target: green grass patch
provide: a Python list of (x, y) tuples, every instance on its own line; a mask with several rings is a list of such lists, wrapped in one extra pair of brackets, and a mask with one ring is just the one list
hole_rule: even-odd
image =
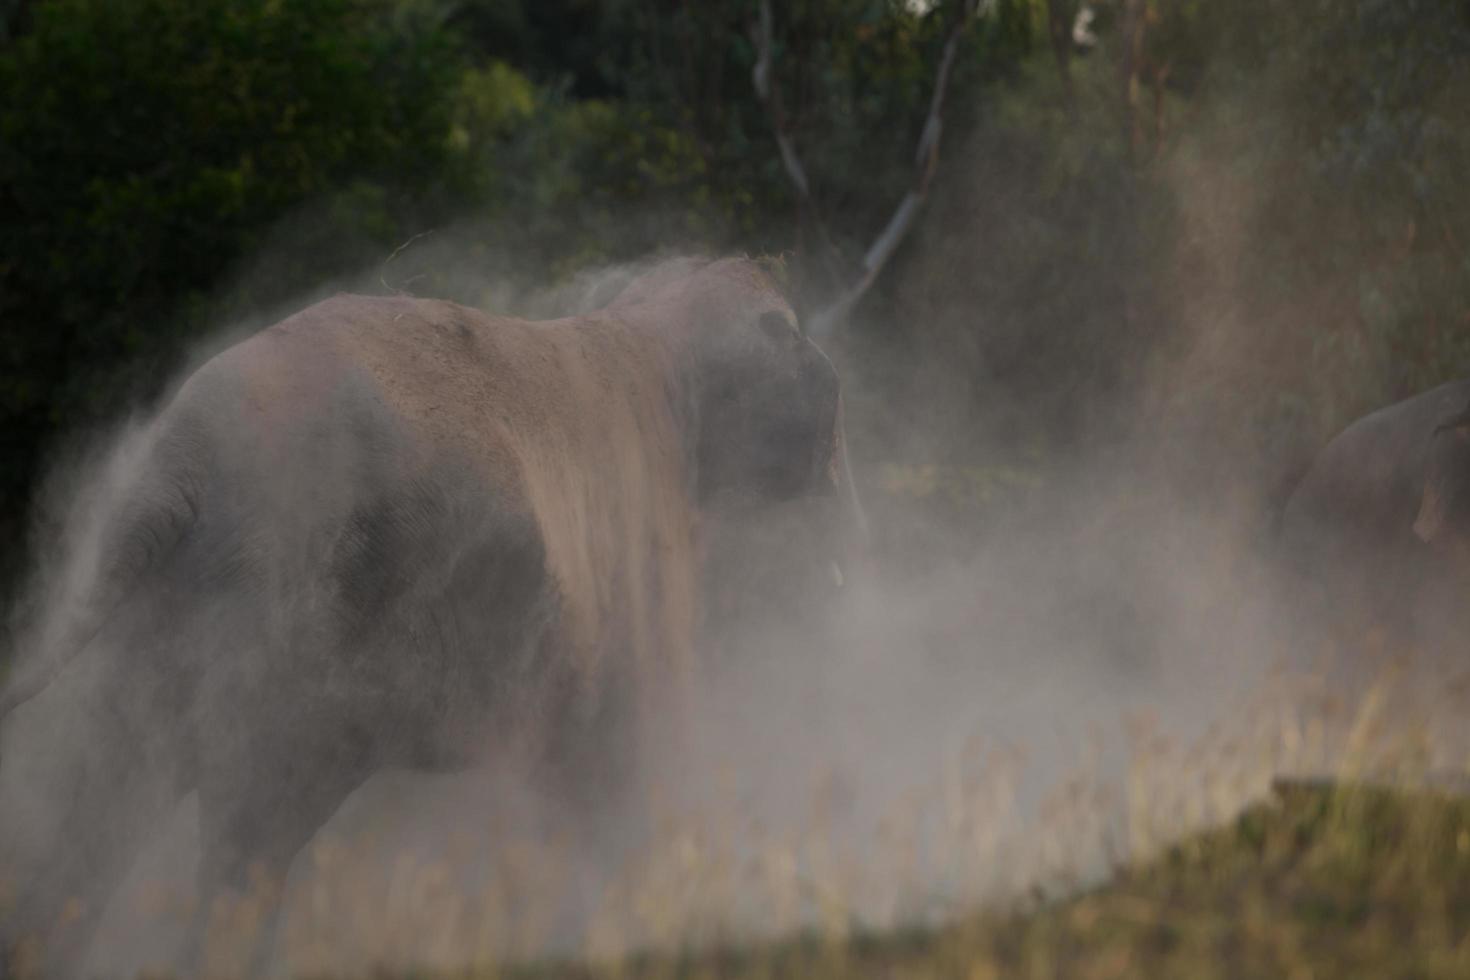
[(773, 944), (678, 955), (648, 955), (609, 965), (551, 963), (471, 974), (533, 980), (548, 977), (609, 978), (906, 977), (1247, 978), (1470, 977), (1470, 799), (1446, 792), (1304, 782), (1278, 784), (1273, 798), (1244, 812), (1229, 825), (1184, 839), (1144, 862), (1119, 870), (1107, 883), (1081, 894), (966, 920), (950, 927), (830, 940), (812, 934)]

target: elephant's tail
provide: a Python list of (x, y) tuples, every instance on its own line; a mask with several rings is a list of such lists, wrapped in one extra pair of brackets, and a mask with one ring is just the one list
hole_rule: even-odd
[(19, 649), (10, 651), (11, 675), (0, 694), (0, 721), (44, 690), (95, 643), (101, 633), (168, 561), (197, 522), (198, 511), (189, 480), (153, 478), (127, 488), (117, 503), (106, 506), (90, 533), (82, 533), (66, 560), (65, 572), (56, 591), (42, 602), (40, 619), (21, 635), (30, 657), (19, 656)]

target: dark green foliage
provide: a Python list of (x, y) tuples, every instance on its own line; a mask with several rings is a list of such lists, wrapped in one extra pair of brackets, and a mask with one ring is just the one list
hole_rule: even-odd
[[(0, 51), (0, 450), (0, 526), (12, 542), (48, 447), (155, 393), (184, 348), (222, 319), (256, 315), (351, 272), (360, 278), (421, 231), (453, 232), (418, 241), (379, 275), (384, 285), (505, 307), (517, 299), (484, 284), (547, 280), (586, 264), (675, 247), (780, 252), (801, 244), (767, 116), (752, 90), (751, 0), (699, 4), (396, 0), (40, 0), (4, 9), (6, 40)], [(906, 185), (942, 30), (943, 10), (920, 16), (899, 3), (852, 5), (814, 2), (782, 9), (780, 66), (823, 211), (852, 260)], [(958, 84), (967, 84), (1022, 56), (1030, 42), (1026, 4), (1006, 1), (965, 50)]]
[[(230, 267), (257, 246), (270, 225), (292, 208), (363, 181), (385, 188), (426, 188), (441, 180), (454, 62), (449, 37), (392, 5), (358, 0), (53, 0), (35, 5), (31, 30), (0, 52), (0, 398), (4, 485), (0, 487), (0, 511), (13, 520), (44, 446), (58, 433), (117, 409), (125, 398), (152, 391), (160, 361), (175, 355), (182, 340), (201, 329), (202, 300)], [(360, 196), (342, 217), (351, 232), (369, 231), (373, 215)], [(301, 268), (282, 294), (328, 272), (318, 263)]]
[[(528, 282), (545, 286), (586, 265), (678, 248), (788, 254), (793, 295), (810, 309), (845, 285), (914, 178), (914, 154), (954, 5), (884, 0), (777, 0), (773, 71), (814, 198), (803, 208), (778, 155), (770, 115), (752, 90), (758, 0), (13, 0), (0, 8), (0, 521), (12, 542), (46, 448), (156, 390), (186, 345), (223, 320), (261, 315), (344, 280), (518, 310)], [(1470, 52), (1470, 13), (1452, 0), (1328, 0), (1318, 3), (1109, 0), (1095, 4), (1098, 47), (1084, 53), (1063, 46), (1076, 1), (996, 0), (966, 33), (948, 95), (944, 148), (925, 214), (835, 346), (852, 378), (856, 451), (903, 462), (972, 464), (998, 451), (1021, 454), (1156, 426), (1185, 471), (1205, 444), (1230, 472), (1259, 471), (1275, 486), (1351, 416), (1470, 367)], [(1130, 22), (1144, 25), (1136, 59), (1122, 34)]]

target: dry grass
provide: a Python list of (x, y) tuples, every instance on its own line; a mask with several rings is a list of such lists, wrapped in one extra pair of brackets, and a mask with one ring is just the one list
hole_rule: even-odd
[[(302, 976), (605, 977), (1292, 977), (1470, 976), (1470, 807), (1459, 744), (1444, 739), (1445, 723), (1467, 714), (1453, 686), (1411, 687), (1392, 674), (1367, 685), (1352, 699), (1280, 678), (1225, 725), (1188, 744), (1173, 742), (1144, 716), (1131, 719), (1128, 768), (1110, 779), (1084, 770), (1062, 780), (1018, 822), (1015, 789), (1020, 757), (976, 748), (972, 759), (955, 761), (928, 792), (898, 802), (870, 838), (846, 837), (829, 785), (798, 832), (781, 836), (735, 822), (665, 823), (652, 844), (604, 884), (577, 956), (547, 955), (561, 899), (579, 886), (576, 867), (552, 844), (505, 847), (485, 889), (471, 894), (456, 885), (453, 860), (384, 862), (369, 842), (324, 842), (315, 849), (312, 881), (283, 937), (292, 971)], [(386, 972), (381, 963), (477, 963), (435, 972)]]
[[(281, 938), (293, 974), (314, 977), (899, 977), (1470, 977), (1470, 798), (1462, 742), (1447, 735), (1468, 712), (1456, 684), (1410, 684), (1392, 672), (1364, 686), (1355, 698), (1280, 677), (1224, 725), (1187, 744), (1172, 740), (1145, 716), (1129, 721), (1127, 769), (1109, 776), (1079, 769), (1021, 815), (1016, 790), (1022, 756), (975, 745), (945, 767), (936, 784), (896, 803), (870, 836), (854, 837), (842, 823), (840, 786), (824, 784), (799, 830), (777, 832), (707, 815), (697, 822), (666, 821), (648, 848), (600, 884), (601, 901), (581, 912), (586, 930), (573, 958), (554, 951), (560, 904), (586, 884), (576, 863), (553, 841), (512, 841), (498, 852), (482, 887), (464, 888), (454, 841), (436, 860), (384, 859), (380, 840), (320, 841)], [(209, 959), (215, 975), (228, 976), (258, 925), (248, 902), (216, 910)], [(187, 903), (159, 898), (154, 914), (187, 916)], [(441, 963), (440, 972), (391, 972), (393, 963)]]
[(1470, 799), (1430, 790), (1399, 790), (1352, 783), (1281, 783), (1272, 799), (1252, 806), (1226, 827), (1189, 836), (1150, 861), (1121, 869), (1108, 883), (1073, 897), (1010, 913), (978, 916), (941, 929), (870, 933), (842, 938), (811, 932), (784, 942), (674, 956), (643, 956), (599, 967), (567, 962), (454, 975), (516, 977), (917, 977), (1238, 978), (1461, 977), (1470, 975)]

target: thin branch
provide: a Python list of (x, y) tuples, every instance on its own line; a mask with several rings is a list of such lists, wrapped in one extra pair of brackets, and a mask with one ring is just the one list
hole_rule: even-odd
[(1074, 36), (1080, 10), (1075, 10), (1071, 0), (1048, 0), (1048, 27), (1055, 61), (1062, 88), (1064, 101), (1069, 111), (1076, 111), (1076, 99), (1071, 67)]
[(792, 136), (792, 126), (787, 115), (774, 63), (774, 17), (770, 0), (761, 0), (757, 22), (750, 31), (757, 53), (757, 60), (752, 70), (752, 80), (757, 95), (769, 114), (784, 169), (796, 190), (802, 215), (810, 221), (820, 237), (830, 270), (836, 278), (842, 272), (834, 265), (841, 254), (821, 217), (811, 190), (811, 185)]
[(1143, 138), (1142, 125), (1138, 117), (1146, 24), (1146, 0), (1124, 0), (1121, 19), (1122, 53), (1120, 64), (1124, 114), (1124, 138), (1131, 160), (1137, 161)]
[(758, 96), (769, 112), (784, 166), (801, 199), (805, 202), (810, 200), (810, 184), (791, 138), (779, 89), (774, 72), (773, 12), (770, 0), (761, 0), (758, 23), (752, 33), (757, 52), (757, 61), (752, 72), (753, 83)]
[(951, 26), (937, 71), (929, 109), (916, 150), (914, 184), (900, 202), (886, 225), (865, 254), (861, 276), (833, 302), (815, 314), (809, 321), (809, 330), (814, 337), (821, 338), (831, 335), (873, 283), (911, 228), (926, 198), (937, 163), (943, 127), (943, 107), (960, 41), (977, 10), (977, 0), (959, 0), (960, 9)]

